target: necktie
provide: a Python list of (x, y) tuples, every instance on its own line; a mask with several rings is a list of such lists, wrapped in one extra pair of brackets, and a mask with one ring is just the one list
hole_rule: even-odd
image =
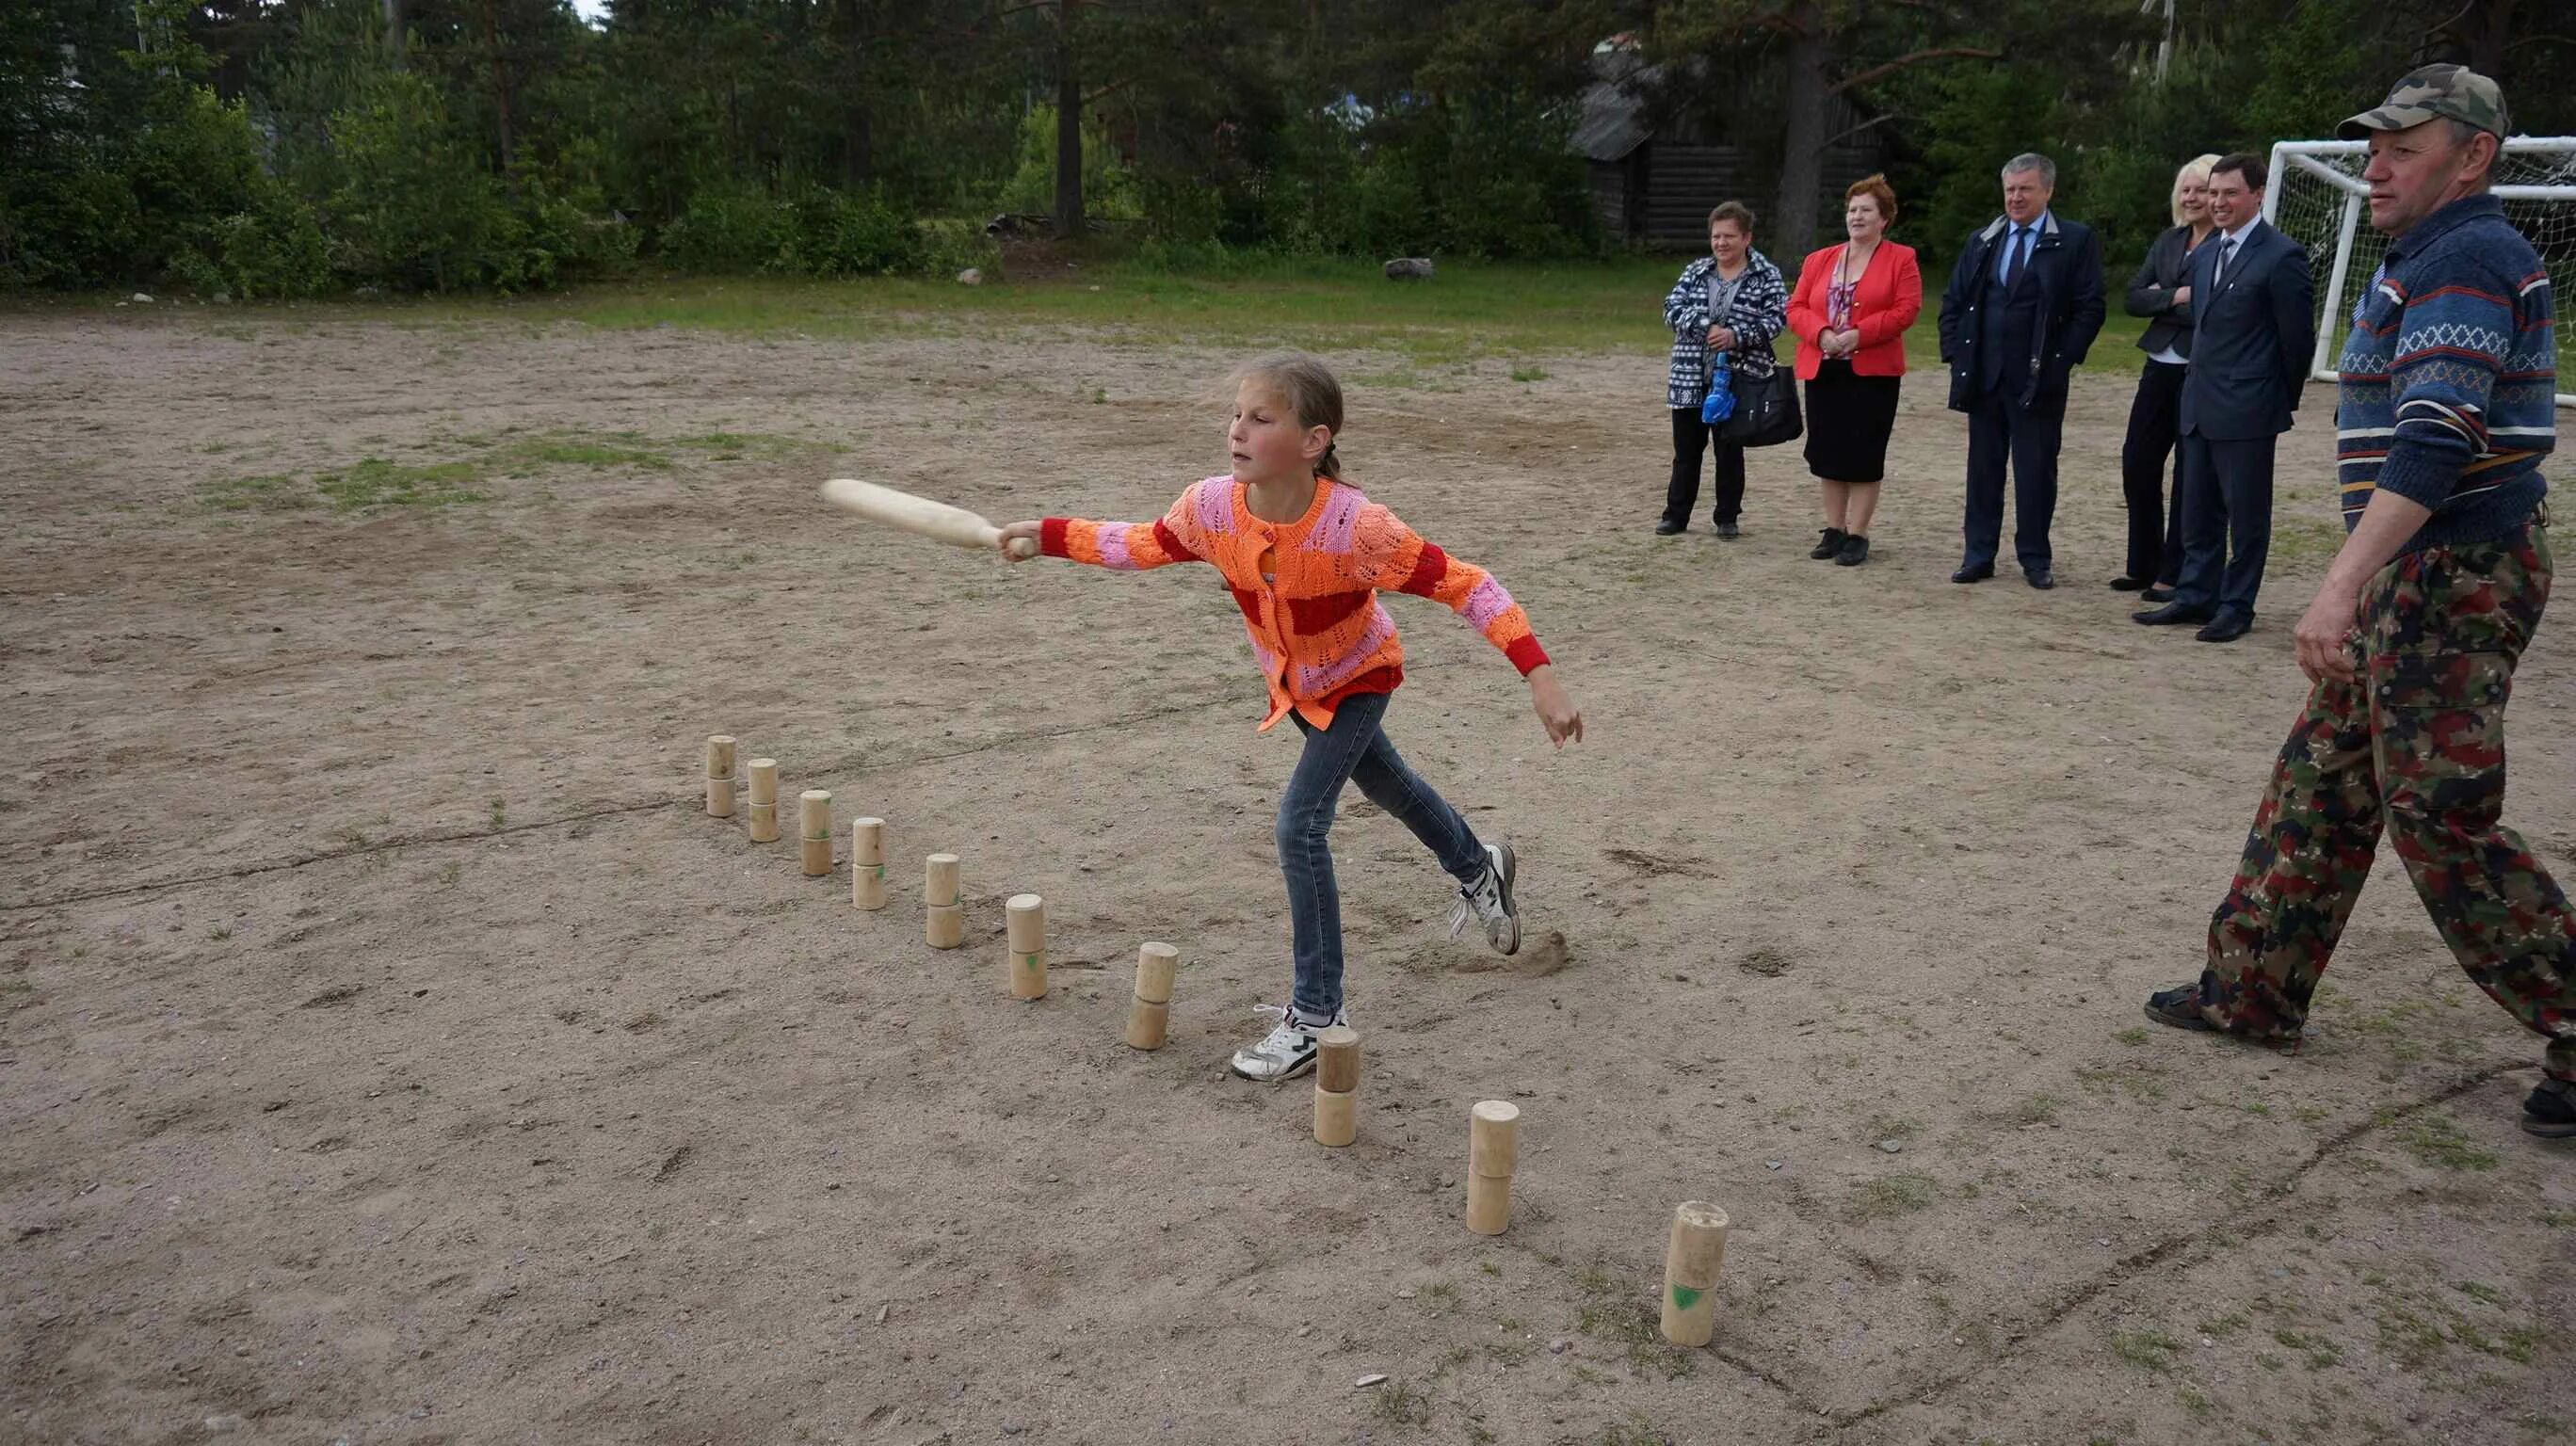
[(2232, 237), (2223, 242), (2215, 264), (2213, 276), (2213, 288), (2222, 282), (2237, 243)]
[(2017, 283), (2027, 264), (2031, 239), (2030, 229), (2016, 226), (2008, 238), (2009, 251), (2003, 281), (2005, 287), (2008, 291)]

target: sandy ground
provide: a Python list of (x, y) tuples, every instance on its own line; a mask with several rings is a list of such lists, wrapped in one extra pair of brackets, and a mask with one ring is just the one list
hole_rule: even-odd
[[(1953, 586), (1963, 426), (1912, 378), (1871, 566), (1809, 563), (1812, 505), (1795, 455), (1758, 456), (1744, 540), (1650, 537), (1665, 460), (1659, 355), (1549, 357), (1540, 382), (1356, 355), (1346, 455), (1361, 486), (1516, 589), (1588, 714), (1588, 741), (1552, 755), (1509, 668), (1450, 617), (1399, 599), (1413, 661), (1391, 730), (1480, 830), (1516, 840), (1532, 949), (1509, 963), (1440, 936), (1447, 885), (1405, 832), (1352, 797), (1337, 832), (1365, 1069), (1359, 1144), (1313, 1146), (1306, 1086), (1256, 1088), (1222, 1069), (1289, 975), (1269, 822), (1295, 743), (1253, 732), (1260, 696), (1230, 604), (1203, 571), (1132, 578), (998, 562), (873, 533), (811, 501), (834, 471), (909, 483), (996, 515), (1148, 516), (1218, 459), (1217, 356), (1059, 331), (843, 343), (489, 322), (439, 327), (168, 311), (0, 318), (0, 714), (13, 758), (0, 779), (0, 1439), (31, 1442), (342, 1441), (2563, 1442), (2576, 1419), (2576, 1184), (2569, 1154), (2513, 1127), (2538, 1049), (2452, 965), (2391, 857), (2361, 905), (2303, 1052), (2286, 1056), (2145, 1027), (2141, 996), (2188, 974), (2301, 684), (2286, 639), (2332, 544), (2323, 395), (2287, 442), (2280, 546), (2256, 634), (2225, 648), (2126, 622), (2115, 459), (2130, 383), (2087, 375), (2069, 421), (2057, 591)], [(718, 730), (888, 827), (894, 906), (876, 915), (698, 806), (701, 739)], [(2509, 818), (2576, 876), (2576, 625), (2558, 617), (2523, 664)], [(1695, 1197), (1735, 1218), (1713, 1349), (1664, 1347), (1652, 1326), (1669, 1210)], [(1526, 1111), (1515, 1222), (1494, 1240), (1461, 1227), (1467, 1106), (1492, 1096)], [(370, 459), (434, 465), (471, 500), (334, 511), (316, 488)], [(1138, 941), (1183, 949), (1170, 1046), (1139, 1054), (1118, 1041)], [(1001, 898), (1047, 897), (1057, 990), (1032, 1006), (1002, 993)], [(919, 858), (964, 855), (968, 948), (924, 948)]]

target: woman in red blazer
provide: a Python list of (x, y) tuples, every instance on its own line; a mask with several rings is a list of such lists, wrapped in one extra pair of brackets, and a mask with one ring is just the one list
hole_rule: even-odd
[(1895, 195), (1882, 176), (1873, 175), (1853, 184), (1846, 193), (1846, 242), (1809, 254), (1786, 312), (1789, 329), (1798, 337), (1795, 374), (1806, 382), (1806, 461), (1821, 484), (1825, 528), (1812, 557), (1851, 567), (1865, 562), (1905, 365), (1903, 335), (1921, 313), (1924, 291), (1914, 250), (1883, 238), (1897, 211)]

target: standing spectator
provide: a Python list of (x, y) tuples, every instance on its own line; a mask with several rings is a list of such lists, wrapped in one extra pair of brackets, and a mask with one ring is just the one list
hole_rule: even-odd
[(1807, 256), (1787, 317), (1798, 342), (1795, 374), (1806, 382), (1806, 459), (1821, 488), (1824, 529), (1810, 557), (1853, 567), (1866, 561), (1905, 365), (1903, 335), (1919, 316), (1923, 299), (1919, 267), (1914, 250), (1884, 238), (1897, 213), (1897, 197), (1881, 175), (1871, 175), (1847, 188), (1845, 241)]
[(2298, 1040), (2317, 986), (2368, 876), (2384, 830), (2436, 927), (2468, 978), (2546, 1042), (2540, 1083), (2523, 1102), (2522, 1128), (2541, 1137), (2576, 1137), (2576, 910), (2523, 840), (2500, 823), (2507, 776), (2504, 723), (2514, 671), (2542, 616), (2552, 576), (2542, 463), (2555, 444), (2553, 309), (2548, 273), (2489, 188), (2509, 117), (2495, 81), (2459, 65), (2436, 64), (2405, 75), (2380, 106), (2343, 122), (2343, 137), (2368, 140), (2369, 221), (2392, 241), (2366, 288), (2338, 364), (2339, 483), (2347, 536), (2295, 632), (2296, 657), (2314, 688), (2280, 753), (2232, 882), (2210, 923), (2200, 977), (2148, 998), (2149, 1017), (2181, 1028), (2283, 1042)]
[(2268, 553), (2276, 437), (2291, 427), (2314, 346), (2313, 289), (2306, 251), (2260, 218), (2267, 170), (2264, 160), (2241, 152), (2213, 166), (2208, 205), (2218, 233), (2194, 260), (2190, 281), (2198, 298), (2192, 355), (2180, 400), (2181, 451), (2178, 499), (2183, 518), (2184, 557), (2171, 602), (2134, 617), (2146, 625), (2201, 623), (2200, 641), (2227, 642), (2248, 632)]
[(1710, 257), (1690, 262), (1665, 300), (1665, 319), (1675, 334), (1668, 370), (1668, 406), (1671, 410), (1674, 455), (1663, 516), (1655, 528), (1658, 536), (1684, 532), (1698, 496), (1703, 448), (1714, 452), (1714, 528), (1719, 538), (1737, 538), (1746, 480), (1743, 446), (1714, 436), (1700, 416), (1715, 353), (1727, 355), (1731, 372), (1753, 380), (1769, 376), (1776, 366), (1771, 342), (1783, 330), (1786, 288), (1776, 265), (1751, 247), (1754, 213), (1732, 199), (1714, 208), (1708, 219)]
[(2164, 482), (2167, 461), (2179, 439), (2180, 396), (2192, 341), (2193, 318), (2190, 258), (2213, 229), (2207, 206), (2208, 179), (2219, 156), (2207, 153), (2185, 164), (2175, 177), (2171, 200), (2172, 227), (2157, 238), (2127, 287), (2126, 308), (2129, 315), (2151, 319), (2137, 345), (2147, 356), (2131, 409), (2121, 460), (2128, 529), (2126, 571), (2109, 583), (2115, 591), (2143, 591), (2145, 602), (2168, 602), (2181, 565), (2181, 515), (2179, 486), (2169, 513)]
[(2089, 226), (2057, 217), (2049, 208), (2056, 168), (2046, 156), (2025, 152), (2002, 168), (2005, 213), (1968, 238), (1945, 291), (1939, 319), (1942, 359), (1952, 367), (1950, 407), (1970, 415), (1963, 558), (1951, 581), (1971, 584), (1993, 577), (2000, 544), (2007, 459), (2013, 473), (2016, 554), (2030, 587), (2044, 590), (2055, 586), (2049, 534), (2057, 492), (2057, 463), (2070, 371), (2082, 362), (2106, 315), (2098, 243)]

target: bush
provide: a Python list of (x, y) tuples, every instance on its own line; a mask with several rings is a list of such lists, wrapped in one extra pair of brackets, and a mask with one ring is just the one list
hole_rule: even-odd
[(795, 207), (800, 232), (796, 270), (803, 274), (832, 277), (894, 274), (920, 270), (930, 254), (914, 218), (891, 204), (879, 190), (871, 189), (857, 193), (817, 190), (806, 193)]

